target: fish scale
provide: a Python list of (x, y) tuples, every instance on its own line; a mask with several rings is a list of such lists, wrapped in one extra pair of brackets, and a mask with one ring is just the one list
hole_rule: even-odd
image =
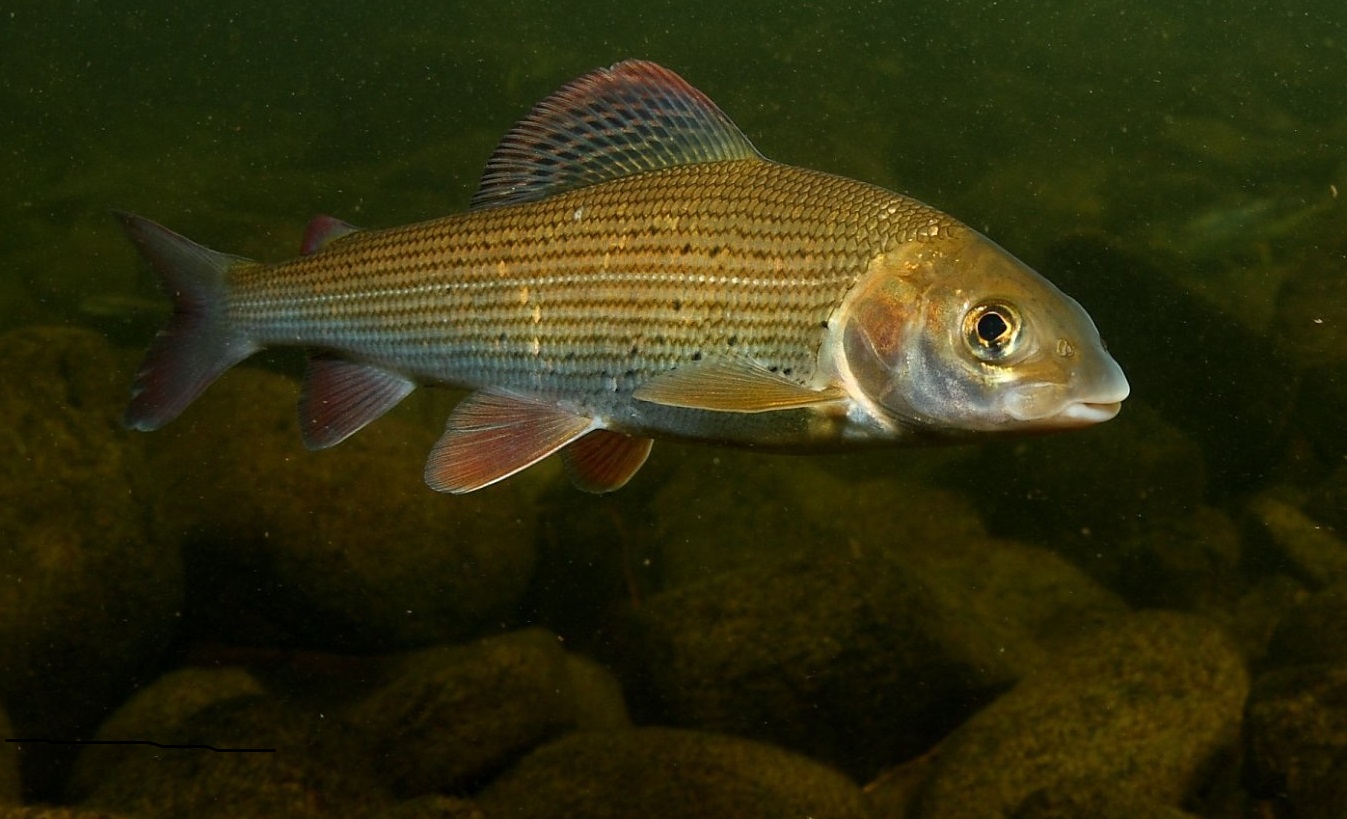
[(241, 269), (231, 288), (231, 310), (260, 344), (311, 343), (428, 380), (610, 398), (591, 406), (602, 410), (647, 378), (717, 348), (734, 348), (805, 383), (813, 372), (823, 324), (867, 264), (896, 240), (911, 239), (952, 223), (940, 212), (879, 188), (826, 174), (764, 161), (743, 160), (671, 168), (608, 182), (538, 202), (490, 208), (400, 228), (357, 233), (290, 263)]
[(305, 346), (311, 352), (298, 407), (302, 436), (311, 449), (333, 446), (384, 414), (422, 383), (471, 389), (454, 408), (426, 463), (425, 481), (440, 492), (474, 492), (558, 452), (573, 483), (589, 492), (622, 487), (645, 463), (654, 437), (799, 451), (1081, 426), (1112, 418), (1129, 387), (1082, 307), (990, 241), (934, 208), (865, 183), (769, 162), (709, 99), (666, 68), (629, 60), (579, 77), (539, 104), (507, 133), (490, 158), (469, 212), (399, 228), (362, 231), (325, 215), (310, 221), (298, 260), (266, 265), (210, 250), (142, 217), (119, 213), (124, 229), (165, 280), (175, 310), (136, 374), (125, 423), (135, 429), (153, 430), (174, 419), (221, 373), (266, 346)]

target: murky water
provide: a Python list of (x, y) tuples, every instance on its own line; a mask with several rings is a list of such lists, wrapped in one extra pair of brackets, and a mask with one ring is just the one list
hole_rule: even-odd
[[(132, 693), (183, 668), (250, 668), (278, 700), (301, 709), (317, 702), (354, 725), (383, 724), (386, 759), (399, 733), (368, 713), (392, 652), (451, 645), (538, 625), (618, 686), (605, 695), (636, 722), (749, 738), (814, 758), (864, 786), (873, 815), (935, 815), (946, 772), (887, 802), (888, 782), (924, 782), (918, 763), (963, 723), (1047, 666), (1079, 636), (1153, 608), (1181, 611), (1223, 634), (1254, 681), (1254, 730), (1277, 738), (1276, 691), (1330, 690), (1347, 665), (1335, 601), (1347, 596), (1347, 433), (1347, 152), (1347, 10), (1325, 1), (1237, 10), (1205, 3), (843, 3), (782, 11), (773, 4), (511, 3), (141, 4), (11, 2), (0, 14), (0, 318), (13, 429), (3, 479), (8, 566), (0, 566), (0, 697), (16, 736), (87, 740)], [(295, 357), (266, 356), (226, 378), (169, 428), (148, 437), (116, 429), (134, 363), (164, 318), (167, 304), (108, 211), (141, 212), (213, 247), (267, 260), (294, 255), (306, 220), (319, 212), (376, 228), (463, 210), (496, 139), (536, 101), (579, 73), (629, 57), (658, 60), (707, 92), (770, 158), (863, 179), (918, 197), (979, 228), (1083, 302), (1134, 387), (1120, 417), (1094, 430), (976, 447), (801, 459), (662, 444), (627, 490), (603, 499), (576, 494), (553, 467), (470, 498), (439, 497), (420, 482), (423, 458), (455, 396), (427, 393), (329, 453), (303, 452), (293, 426)], [(1197, 754), (1243, 773), (1192, 779), (1151, 793), (1203, 816), (1332, 815), (1342, 790), (1285, 779), (1284, 756), (1240, 744), (1237, 712)], [(539, 729), (467, 774), (387, 776), (337, 798), (355, 816), (435, 791), (513, 810), (503, 792), (524, 753), (574, 729), (625, 722), (544, 710)], [(113, 785), (113, 762), (70, 779), (78, 745), (28, 745), (20, 753), (26, 798), (157, 814)], [(250, 717), (177, 727), (246, 744)], [(981, 639), (1022, 650), (1012, 662), (982, 652)], [(1347, 756), (1347, 736), (1322, 741)]]

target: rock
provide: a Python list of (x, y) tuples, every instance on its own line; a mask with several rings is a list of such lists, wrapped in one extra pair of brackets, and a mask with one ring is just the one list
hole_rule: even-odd
[[(185, 589), (183, 571), (177, 544), (152, 536), (136, 492), (144, 470), (137, 446), (118, 423), (126, 392), (117, 358), (101, 338), (86, 331), (57, 328), (28, 328), (0, 336), (0, 411), (5, 419), (0, 445), (0, 577), (0, 695), (20, 736), (60, 739), (87, 734), (154, 664), (172, 636)], [(74, 751), (68, 746), (44, 745), (24, 749), (24, 766), (31, 769), (30, 787), (43, 798)]]
[(907, 819), (912, 815), (921, 786), (929, 776), (934, 757), (928, 754), (908, 760), (901, 764), (883, 771), (863, 788), (872, 817), (876, 819)]
[[(164, 745), (208, 745), (214, 748), (255, 749), (224, 752), (198, 748), (121, 747), (121, 759), (99, 779), (81, 805), (87, 808), (124, 812), (148, 818), (189, 816), (198, 819), (335, 819), (363, 817), (395, 804), (371, 774), (364, 748), (354, 733), (320, 713), (301, 711), (275, 697), (259, 695), (225, 698), (160, 725), (146, 724), (139, 728)], [(138, 708), (148, 714), (174, 714), (174, 705), (140, 702)], [(178, 695), (179, 684), (164, 687), (165, 696)]]
[(1068, 783), (1084, 780), (1109, 783), (1116, 799), (1138, 795), (1159, 804), (1175, 806), (1202, 784), (1215, 763), (1237, 741), (1248, 682), (1243, 662), (1221, 630), (1194, 616), (1158, 612), (1131, 615), (1083, 636), (1073, 645), (1062, 649), (1053, 661), (955, 730), (939, 747), (933, 773), (922, 791), (916, 816), (946, 819), (999, 819), (1013, 815), (1031, 797), (1045, 791), (1049, 800)]
[[(252, 674), (240, 668), (226, 667), (221, 669), (183, 668), (167, 673), (137, 693), (100, 726), (95, 739), (102, 741), (120, 741), (156, 738), (182, 733), (202, 711), (236, 700), (254, 700), (265, 695), (265, 688)], [(67, 787), (68, 801), (77, 802), (91, 794), (101, 782), (115, 776), (118, 768), (141, 750), (120, 746), (91, 745), (82, 749)]]
[(429, 795), (404, 802), (395, 807), (373, 815), (370, 819), (485, 819), (484, 815), (476, 803), (463, 799), (439, 795)]
[(1042, 790), (1028, 797), (1010, 815), (1011, 819), (1112, 819), (1197, 819), (1194, 815), (1153, 800), (1141, 794), (1117, 791), (1111, 782), (1087, 779), (1060, 783), (1050, 789)]
[(1061, 627), (1075, 628), (1095, 617), (1120, 612), (1124, 606), (1078, 571), (1044, 550), (985, 539), (881, 547), (854, 542), (829, 554), (781, 563), (763, 570), (733, 572), (655, 596), (632, 614), (629, 634), (633, 706), (646, 720), (729, 733), (783, 745), (836, 765), (859, 779), (919, 752), (1048, 657), (1042, 643)]
[(536, 629), (490, 638), (468, 646), (429, 649), (404, 658), (388, 683), (350, 710), (348, 718), (364, 735), (384, 779), (394, 792), (406, 797), (440, 791), (465, 792), (545, 741), (576, 727), (615, 727), (627, 724), (619, 688), (610, 675), (588, 661), (565, 653), (555, 635)]
[(3, 814), (6, 819), (143, 819), (140, 817), (122, 813), (72, 807), (45, 805), (29, 805), (27, 806), (6, 806)]
[(1308, 596), (1287, 612), (1274, 631), (1268, 648), (1267, 665), (1273, 668), (1323, 664), (1347, 666), (1347, 580)]
[(835, 819), (868, 817), (860, 790), (850, 780), (831, 769), (787, 751), (741, 739), (666, 728), (641, 728), (621, 731), (577, 732), (540, 748), (484, 789), (476, 798), (486, 816), (515, 818), (573, 816), (603, 819), (638, 816), (655, 819), (709, 819), (829, 817)]
[(1289, 804), (1290, 814), (1302, 819), (1339, 819), (1347, 814), (1347, 664), (1306, 666), (1273, 671), (1259, 677), (1250, 698), (1248, 709), (1248, 774), (1254, 794)]
[(569, 686), (574, 712), (574, 727), (585, 730), (601, 730), (627, 727), (631, 724), (620, 682), (606, 667), (582, 655), (567, 653), (564, 659), (566, 667), (564, 684)]
[[(17, 747), (15, 744), (6, 742), (0, 749), (0, 805), (20, 802), (23, 796)], [(6, 714), (0, 709), (0, 738), (7, 739), (16, 737)]]
[(1246, 511), (1254, 526), (1259, 528), (1275, 553), (1277, 562), (1293, 572), (1297, 578), (1315, 588), (1323, 588), (1340, 580), (1347, 580), (1347, 545), (1327, 527), (1312, 519), (1292, 504), (1270, 493), (1264, 493), (1249, 500)]
[[(405, 419), (416, 407), (401, 408), (331, 450), (310, 454), (300, 443), (295, 408), (298, 386), (277, 375), (242, 366), (217, 383), (178, 421), (146, 439), (157, 482), (157, 516), (173, 536), (187, 539), (195, 606), (189, 611), (200, 630), (230, 640), (283, 642), (336, 650), (392, 650), (465, 639), (498, 622), (525, 591), (534, 563), (535, 516), (509, 482), (462, 498), (441, 495), (425, 487), (420, 475), (435, 432)], [(240, 634), (238, 624), (260, 613), (266, 614), (279, 636)]]

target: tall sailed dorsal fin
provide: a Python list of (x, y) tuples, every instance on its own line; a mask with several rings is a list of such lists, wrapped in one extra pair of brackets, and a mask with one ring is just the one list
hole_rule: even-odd
[(504, 136), (487, 164), (481, 184), (471, 203), (474, 209), (539, 200), (565, 191), (644, 172), (681, 165), (737, 159), (761, 158), (748, 139), (710, 99), (673, 72), (649, 61), (631, 60), (585, 74), (542, 101)]

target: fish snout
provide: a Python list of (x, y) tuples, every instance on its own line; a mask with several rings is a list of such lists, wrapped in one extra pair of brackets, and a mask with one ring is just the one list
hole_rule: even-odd
[(1019, 385), (1006, 397), (1005, 410), (1011, 418), (1028, 428), (1048, 430), (1068, 429), (1089, 426), (1110, 420), (1120, 412), (1122, 402), (1130, 395), (1130, 386), (1119, 365), (1111, 357), (1105, 356), (1098, 371), (1091, 376), (1066, 385), (1040, 382)]

